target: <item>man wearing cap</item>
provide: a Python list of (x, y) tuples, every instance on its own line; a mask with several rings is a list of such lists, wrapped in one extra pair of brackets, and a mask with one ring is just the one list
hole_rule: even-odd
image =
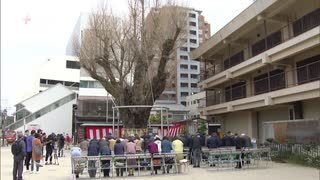
[(13, 180), (22, 180), (23, 166), (23, 162), (26, 155), (26, 146), (24, 140), (23, 141), (24, 136), (21, 132), (19, 135), (18, 133), (18, 138), (17, 140), (19, 144), (19, 148), (21, 148), (19, 152), (20, 152), (19, 154), (15, 155), (14, 155), (13, 175)]

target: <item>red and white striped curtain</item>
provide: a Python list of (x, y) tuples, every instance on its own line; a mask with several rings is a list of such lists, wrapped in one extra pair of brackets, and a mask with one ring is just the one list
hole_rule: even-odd
[[(100, 139), (106, 136), (110, 133), (113, 135), (115, 135), (112, 131), (112, 127), (105, 127), (101, 126), (103, 127), (95, 126), (88, 126), (90, 127), (86, 127), (86, 134), (88, 139)], [(122, 127), (119, 128), (120, 132), (120, 137), (122, 137)], [(116, 128), (115, 130), (117, 130)]]
[(175, 125), (170, 127), (169, 132), (168, 131), (167, 136), (176, 137), (174, 136), (180, 135), (181, 131), (182, 131), (182, 127), (186, 125), (183, 123), (179, 123), (181, 124), (177, 124)]

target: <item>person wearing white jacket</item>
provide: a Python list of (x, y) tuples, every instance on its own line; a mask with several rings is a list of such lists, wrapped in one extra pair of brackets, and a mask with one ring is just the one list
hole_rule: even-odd
[(154, 143), (156, 143), (158, 147), (158, 151), (159, 153), (162, 152), (161, 145), (161, 141), (159, 137), (159, 136), (156, 135), (155, 138)]

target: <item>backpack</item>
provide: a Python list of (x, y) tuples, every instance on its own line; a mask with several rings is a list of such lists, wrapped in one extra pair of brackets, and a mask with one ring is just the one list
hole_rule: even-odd
[(34, 152), (34, 154), (37, 156), (41, 156), (42, 154), (42, 148), (40, 144), (36, 144), (33, 146)]
[(11, 147), (11, 151), (14, 156), (16, 156), (20, 154), (22, 150), (21, 143), (20, 145), (20, 140), (18, 140), (14, 142)]

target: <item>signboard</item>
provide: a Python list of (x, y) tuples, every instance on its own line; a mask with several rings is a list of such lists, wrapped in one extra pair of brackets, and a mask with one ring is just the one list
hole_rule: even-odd
[(30, 133), (32, 130), (36, 130), (36, 132), (39, 128), (40, 130), (40, 125), (38, 124), (27, 124), (26, 126), (26, 130), (29, 130)]

